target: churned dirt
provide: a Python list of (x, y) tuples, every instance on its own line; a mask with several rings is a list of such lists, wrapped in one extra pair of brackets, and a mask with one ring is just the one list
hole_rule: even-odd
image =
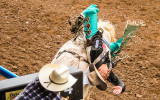
[[(85, 9), (92, 4), (97, 4), (99, 9), (98, 18), (104, 20), (108, 20), (112, 22), (115, 26), (117, 35), (116, 37), (117, 39), (121, 37), (125, 28), (127, 20), (137, 20), (142, 19), (146, 24), (146, 26), (140, 27), (138, 31), (135, 36), (131, 39), (125, 48), (123, 52), (125, 58), (120, 62), (117, 65), (113, 71), (123, 80), (126, 86), (126, 90), (123, 94), (117, 95), (113, 95), (112, 90), (113, 85), (108, 83), (108, 89), (104, 92), (100, 91), (95, 88), (92, 88), (90, 100), (134, 100), (138, 99), (143, 100), (160, 100), (160, 34), (160, 0), (0, 0), (0, 65), (8, 69), (16, 74), (20, 76), (38, 72), (43, 65), (50, 63), (58, 49), (67, 41), (74, 36), (70, 33), (70, 27), (68, 23), (68, 17), (70, 16), (75, 17)], [(1, 76), (0, 78), (1, 80), (6, 79)]]

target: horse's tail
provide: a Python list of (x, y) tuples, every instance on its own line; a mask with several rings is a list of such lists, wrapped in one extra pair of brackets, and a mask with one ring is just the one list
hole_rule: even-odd
[[(98, 28), (101, 27), (105, 28), (109, 33), (111, 37), (111, 42), (115, 42), (116, 41), (115, 34), (115, 28), (113, 24), (111, 24), (111, 22), (107, 20), (108, 21), (103, 21), (100, 19), (99, 18), (98, 25), (99, 23)], [(99, 27), (99, 25), (100, 25), (100, 26)]]

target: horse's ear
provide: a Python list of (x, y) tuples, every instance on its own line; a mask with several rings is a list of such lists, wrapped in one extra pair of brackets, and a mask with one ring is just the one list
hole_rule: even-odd
[(68, 21), (70, 26), (71, 24), (72, 26), (72, 18), (69, 16)]

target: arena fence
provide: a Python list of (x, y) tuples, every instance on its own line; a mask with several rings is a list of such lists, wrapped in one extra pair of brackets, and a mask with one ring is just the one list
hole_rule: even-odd
[[(29, 83), (35, 78), (38, 77), (38, 73), (33, 73), (35, 74), (31, 74), (23, 76), (12, 78), (0, 81), (0, 100), (13, 100), (24, 88)], [(59, 93), (63, 97), (67, 97), (67, 96), (72, 100), (78, 100), (83, 98), (83, 72), (73, 67), (69, 67), (70, 72), (74, 77), (78, 79), (78, 81), (70, 88)]]

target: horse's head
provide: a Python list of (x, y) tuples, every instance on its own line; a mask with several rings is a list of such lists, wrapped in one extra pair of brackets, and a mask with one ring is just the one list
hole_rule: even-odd
[(84, 16), (80, 14), (81, 15), (77, 16), (74, 18), (69, 17), (69, 20), (68, 20), (71, 27), (70, 29), (72, 34), (76, 34), (78, 32), (83, 28), (84, 20)]
[(86, 17), (82, 14), (80, 14), (80, 15), (73, 18), (69, 17), (69, 20), (68, 20), (71, 27), (70, 29), (72, 34), (75, 34), (75, 37), (73, 38), (74, 42), (75, 43), (79, 45), (83, 45), (85, 49), (87, 43), (85, 42), (87, 42), (86, 39), (86, 35), (84, 31), (85, 26), (85, 22), (87, 22), (89, 20), (88, 17), (84, 18)]

